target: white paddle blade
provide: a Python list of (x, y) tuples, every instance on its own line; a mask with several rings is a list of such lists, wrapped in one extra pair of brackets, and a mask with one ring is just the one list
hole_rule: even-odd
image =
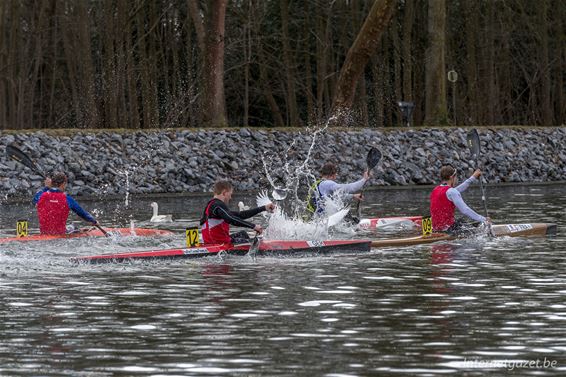
[(349, 208), (345, 208), (334, 214), (328, 217), (328, 227), (336, 226), (336, 225), (340, 223), (349, 212)]

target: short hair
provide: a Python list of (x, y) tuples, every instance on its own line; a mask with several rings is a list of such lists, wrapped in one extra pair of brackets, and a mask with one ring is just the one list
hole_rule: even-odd
[(452, 177), (456, 175), (456, 170), (453, 166), (449, 165), (445, 165), (441, 167), (440, 172), (440, 177), (442, 181), (447, 181)]
[(335, 164), (329, 162), (325, 164), (324, 164), (320, 172), (322, 176), (331, 176), (335, 174), (337, 174), (337, 168)]
[(223, 192), (227, 190), (232, 190), (233, 188), (232, 184), (228, 181), (224, 181), (226, 180), (222, 181), (218, 181), (214, 184), (213, 189), (213, 193), (217, 195), (217, 194), (221, 194)]
[(67, 182), (67, 177), (65, 173), (61, 172), (56, 172), (52, 174), (51, 178), (51, 182), (52, 186), (57, 187), (58, 187)]

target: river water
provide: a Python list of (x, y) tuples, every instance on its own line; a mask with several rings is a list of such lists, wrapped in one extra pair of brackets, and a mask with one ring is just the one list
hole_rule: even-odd
[[(179, 230), (179, 235), (162, 238), (83, 239), (0, 246), (0, 376), (209, 376), (234, 375), (304, 376), (445, 375), (507, 375), (566, 376), (566, 251), (564, 229), (566, 222), (566, 189), (562, 186), (489, 187), (489, 205), (494, 223), (551, 222), (558, 224), (558, 236), (548, 238), (463, 240), (415, 247), (382, 249), (359, 255), (301, 258), (250, 258), (241, 257), (99, 265), (73, 265), (67, 260), (70, 256), (183, 245), (183, 228), (196, 223), (206, 196), (144, 199), (135, 198), (126, 209), (124, 200), (80, 201), (85, 208), (96, 211), (103, 224), (128, 226), (131, 219), (139, 226), (149, 226), (151, 200), (160, 203), (160, 213), (171, 213), (180, 221), (160, 227)], [(428, 189), (379, 190), (368, 193), (363, 207), (365, 215), (416, 215), (426, 213)], [(12, 235), (16, 219), (29, 218), (32, 229), (35, 225), (31, 204), (2, 204), (0, 222), (3, 236)], [(471, 188), (466, 195), (470, 206), (480, 209), (478, 190)], [(235, 197), (250, 203), (251, 197)]]

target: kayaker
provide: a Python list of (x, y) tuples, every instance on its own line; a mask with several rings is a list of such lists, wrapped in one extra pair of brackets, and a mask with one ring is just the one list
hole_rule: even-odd
[(86, 221), (94, 225), (98, 222), (87, 212), (68, 194), (64, 192), (68, 182), (65, 173), (59, 172), (52, 175), (52, 177), (45, 180), (46, 187), (39, 191), (34, 197), (33, 202), (36, 206), (39, 220), (40, 233), (50, 235), (63, 235), (67, 233), (67, 229), (66, 224), (70, 209)]
[(264, 231), (261, 225), (252, 223), (244, 220), (254, 216), (266, 210), (273, 212), (276, 206), (273, 203), (263, 206), (243, 211), (232, 211), (227, 207), (230, 201), (233, 193), (233, 187), (231, 183), (227, 181), (219, 181), (214, 184), (213, 190), (214, 197), (207, 203), (200, 222), (202, 235), (204, 243), (208, 244), (221, 243), (245, 243), (249, 242), (249, 237), (246, 231), (243, 231), (230, 235), (230, 225), (252, 229), (260, 234)]
[(465, 203), (461, 195), (472, 183), (477, 181), (481, 174), (479, 169), (474, 172), (471, 176), (458, 186), (457, 171), (453, 166), (445, 165), (440, 170), (441, 184), (434, 188), (430, 196), (430, 211), (432, 220), (433, 230), (451, 233), (451, 234), (458, 233), (463, 229), (463, 219), (455, 220), (455, 209), (457, 208), (462, 214), (475, 221), (483, 223), (491, 221), (490, 219), (478, 214)]
[(362, 200), (362, 193), (354, 194), (362, 189), (365, 183), (369, 178), (369, 170), (364, 171), (362, 178), (356, 182), (344, 184), (340, 184), (336, 182), (337, 174), (337, 169), (336, 165), (330, 162), (326, 162), (323, 166), (320, 172), (321, 174), (321, 179), (314, 184), (309, 191), (309, 195), (307, 199), (307, 210), (312, 213), (320, 214), (324, 214), (324, 203), (325, 199), (333, 195), (340, 195), (343, 200)]

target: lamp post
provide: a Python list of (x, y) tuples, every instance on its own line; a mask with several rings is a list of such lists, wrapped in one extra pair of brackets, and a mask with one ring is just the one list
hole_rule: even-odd
[(414, 108), (414, 102), (403, 101), (399, 101), (397, 105), (401, 108), (403, 124), (410, 128), (411, 121), (412, 115)]
[(454, 70), (450, 70), (447, 74), (448, 81), (452, 82), (452, 89), (453, 109), (453, 118), (455, 126), (457, 124), (456, 111), (456, 83), (458, 79), (458, 75), (456, 71)]

